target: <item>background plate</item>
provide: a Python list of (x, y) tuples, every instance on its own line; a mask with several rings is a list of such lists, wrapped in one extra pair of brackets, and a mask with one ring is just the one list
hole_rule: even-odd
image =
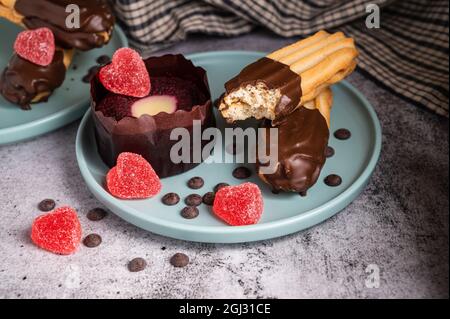
[[(231, 227), (218, 220), (211, 212), (211, 207), (204, 205), (199, 206), (200, 214), (196, 219), (186, 220), (180, 216), (180, 210), (184, 207), (183, 200), (188, 194), (195, 193), (203, 194), (211, 190), (219, 181), (237, 185), (240, 181), (233, 178), (231, 171), (240, 164), (203, 164), (192, 170), (180, 175), (163, 179), (163, 191), (153, 199), (129, 201), (116, 199), (104, 189), (103, 184), (107, 169), (97, 153), (90, 110), (86, 113), (79, 128), (76, 144), (77, 159), (83, 177), (94, 196), (120, 217), (137, 226), (155, 233), (183, 240), (218, 243), (229, 243), (253, 241), (283, 236), (309, 227), (321, 222), (343, 209), (363, 190), (373, 171), (379, 156), (381, 147), (381, 131), (379, 122), (373, 109), (367, 100), (354, 88), (345, 81), (333, 87), (335, 101), (332, 113), (332, 123), (331, 132), (342, 127), (350, 129), (352, 133), (351, 139), (344, 141), (337, 140), (331, 133), (329, 145), (335, 149), (336, 154), (328, 159), (315, 186), (310, 189), (306, 197), (302, 197), (297, 194), (272, 194), (268, 186), (261, 182), (254, 173), (249, 180), (259, 185), (263, 192), (265, 206), (263, 216), (258, 224), (249, 226)], [(223, 91), (224, 82), (236, 74), (247, 64), (261, 57), (264, 53), (232, 51), (207, 52), (188, 56), (195, 64), (203, 67), (207, 70), (213, 97), (217, 98)], [(161, 203), (162, 196), (168, 192), (177, 192), (182, 199), (177, 206), (166, 206)], [(343, 183), (337, 187), (328, 187), (323, 182), (323, 178), (331, 173), (339, 174), (343, 179)], [(199, 190), (190, 190), (185, 183), (193, 176), (202, 176), (206, 184)], [(217, 124), (223, 128), (223, 122), (219, 120)], [(251, 163), (247, 167), (254, 169)]]
[[(49, 132), (65, 125), (81, 117), (85, 112), (89, 103), (89, 84), (82, 82), (82, 78), (87, 74), (88, 69), (96, 64), (96, 59), (102, 55), (107, 55), (111, 57), (117, 48), (129, 46), (127, 40), (122, 30), (116, 25), (111, 41), (104, 47), (86, 52), (77, 52), (69, 69), (66, 74), (65, 81), (50, 97), (47, 103), (32, 104), (32, 110), (28, 111), (21, 110), (19, 107), (7, 101), (0, 94), (0, 145), (21, 141)], [(2, 18), (0, 20), (0, 31), (2, 43), (0, 54), (0, 73), (8, 63), (13, 51), (13, 46), (16, 36), (23, 29)]]

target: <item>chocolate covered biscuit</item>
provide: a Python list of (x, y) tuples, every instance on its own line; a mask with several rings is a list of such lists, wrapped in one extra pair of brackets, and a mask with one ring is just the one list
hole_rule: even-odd
[[(303, 193), (316, 183), (326, 158), (325, 153), (329, 137), (329, 130), (328, 126), (330, 111), (332, 104), (332, 94), (330, 89), (326, 89), (319, 94), (314, 101), (308, 103), (292, 112), (287, 119), (277, 127), (278, 131), (278, 144), (270, 140), (269, 130), (266, 130), (265, 136), (267, 148), (266, 153), (276, 150), (278, 151), (278, 161), (275, 172), (268, 174), (263, 173), (260, 169), (263, 165), (257, 160), (257, 168), (260, 178), (271, 186), (274, 191), (285, 191)], [(267, 120), (263, 123), (263, 127), (271, 128), (271, 122)]]
[(324, 31), (320, 31), (313, 36), (300, 41), (276, 51), (244, 68), (239, 74), (225, 84), (226, 91), (220, 103), (219, 108), (224, 118), (229, 122), (246, 119), (252, 117), (259, 119), (265, 118), (271, 120), (273, 125), (278, 125), (290, 114), (295, 110), (306, 103), (313, 101), (322, 90), (335, 83), (340, 81), (354, 70), (358, 53), (355, 47), (353, 39), (345, 37), (342, 31), (331, 35)]
[[(115, 19), (109, 6), (105, 0), (0, 0), (0, 15), (14, 23), (29, 29), (35, 29), (45, 27), (49, 28), (55, 36), (57, 45), (65, 49), (71, 49), (73, 48), (84, 51), (96, 48), (101, 47), (109, 42), (115, 21)], [(70, 28), (65, 21), (68, 16), (66, 9), (68, 5), (77, 5), (80, 10), (80, 25), (76, 28)]]
[(46, 66), (41, 66), (28, 61), (16, 54), (13, 55), (8, 65), (4, 70), (0, 78), (0, 94), (9, 101), (20, 106), (24, 110), (30, 110), (30, 103), (35, 103), (45, 101), (51, 94), (51, 93), (63, 83), (65, 77), (66, 69), (70, 63), (72, 56), (72, 51), (57, 50), (51, 63)]
[[(111, 10), (106, 0), (0, 0), (0, 16), (24, 28), (31, 29), (49, 29), (54, 37), (58, 51), (50, 65), (42, 66), (32, 63), (15, 53), (12, 57), (7, 67), (2, 73), (0, 80), (0, 92), (7, 100), (18, 105), (23, 109), (27, 110), (31, 108), (30, 104), (46, 101), (53, 91), (63, 83), (66, 71), (71, 63), (74, 49), (85, 51), (103, 46), (110, 40), (115, 20)], [(66, 20), (70, 13), (66, 11), (69, 5), (76, 5), (79, 9), (79, 26), (72, 28), (68, 25)]]

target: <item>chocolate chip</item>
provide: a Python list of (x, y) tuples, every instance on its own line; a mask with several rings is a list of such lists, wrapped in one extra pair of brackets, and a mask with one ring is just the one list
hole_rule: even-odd
[(232, 174), (235, 178), (240, 179), (245, 179), (250, 177), (252, 173), (251, 174), (251, 170), (246, 167), (239, 167), (235, 169), (234, 170)]
[(298, 193), (300, 194), (299, 195), (302, 197), (308, 196), (307, 195), (307, 191), (302, 191)]
[(272, 189), (271, 192), (274, 194), (279, 194), (280, 192), (280, 191), (276, 189)]
[(89, 234), (84, 238), (83, 243), (86, 247), (93, 248), (98, 246), (101, 244), (102, 240), (101, 236), (97, 234)]
[(94, 66), (89, 69), (87, 74), (82, 78), (82, 81), (86, 83), (90, 83), (90, 82), (97, 73), (100, 68), (100, 66)]
[(324, 180), (325, 184), (332, 187), (339, 186), (342, 182), (342, 180), (340, 176), (335, 174), (329, 174)]
[(334, 132), (334, 136), (338, 139), (341, 140), (345, 140), (350, 138), (351, 137), (351, 133), (348, 129), (342, 128), (340, 129), (339, 129)]
[(195, 176), (197, 177), (192, 177), (188, 182), (187, 184), (189, 188), (194, 189), (198, 189), (204, 186), (204, 181), (201, 177)]
[(213, 205), (215, 197), (215, 193), (213, 192), (208, 192), (204, 194), (202, 199), (204, 204), (211, 206)]
[(56, 205), (55, 201), (51, 199), (43, 199), (38, 205), (39, 210), (46, 212), (50, 211), (54, 209)]
[(75, 63), (72, 67), (73, 70), (77, 70), (78, 68), (78, 67)]
[(188, 195), (185, 200), (186, 205), (191, 206), (199, 206), (202, 202), (202, 197), (200, 195), (196, 194), (190, 194), (192, 195)]
[(332, 157), (333, 155), (334, 157), (335, 152), (334, 148), (333, 148), (329, 146), (327, 146), (325, 150), (325, 156), (328, 158)]
[(111, 60), (112, 59), (108, 56), (106, 55), (102, 55), (98, 57), (96, 61), (98, 64), (103, 65), (108, 64)]
[(174, 267), (184, 267), (188, 265), (189, 261), (189, 257), (186, 255), (182, 253), (176, 253), (171, 257), (170, 262)]
[(147, 262), (142, 258), (138, 258), (135, 258), (128, 263), (128, 270), (131, 272), (137, 272), (141, 271), (145, 269), (147, 265)]
[(225, 183), (220, 183), (216, 185), (213, 190), (214, 190), (215, 193), (217, 193), (221, 188), (230, 186), (229, 184)]
[(162, 197), (162, 201), (165, 205), (172, 206), (177, 204), (180, 200), (180, 198), (178, 194), (174, 193), (167, 193)]
[(92, 221), (99, 221), (106, 217), (108, 213), (103, 209), (101, 208), (93, 208), (95, 209), (91, 209), (87, 214), (87, 218)]
[(196, 218), (199, 214), (199, 209), (198, 211), (197, 207), (191, 206), (186, 206), (188, 207), (184, 207), (181, 212), (181, 215), (183, 218), (190, 219)]

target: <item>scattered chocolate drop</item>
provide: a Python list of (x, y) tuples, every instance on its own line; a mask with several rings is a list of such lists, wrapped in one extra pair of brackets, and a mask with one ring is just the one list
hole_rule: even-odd
[(202, 202), (202, 197), (200, 195), (196, 194), (190, 194), (192, 195), (188, 195), (185, 200), (186, 205), (191, 206), (199, 206)]
[(191, 206), (186, 206), (188, 207), (184, 207), (181, 212), (181, 215), (183, 218), (190, 219), (196, 218), (199, 214), (199, 209), (198, 211), (197, 207)]
[(342, 128), (340, 129), (339, 129), (334, 132), (334, 136), (338, 139), (341, 140), (345, 140), (350, 138), (351, 137), (351, 133), (348, 129)]
[(78, 68), (78, 67), (75, 63), (72, 67), (73, 70), (77, 70)]
[(82, 81), (86, 83), (90, 83), (90, 82), (94, 76), (95, 76), (98, 71), (100, 67), (101, 66), (94, 66), (89, 69), (87, 74), (82, 78)]
[(166, 194), (162, 197), (162, 201), (165, 205), (172, 206), (177, 204), (180, 200), (180, 198), (178, 194), (172, 192)]
[(83, 239), (83, 243), (86, 247), (93, 248), (98, 246), (101, 244), (102, 240), (101, 236), (97, 234), (89, 234)]
[(50, 211), (54, 209), (56, 205), (55, 201), (51, 199), (43, 199), (38, 205), (39, 210), (46, 212)]
[(307, 195), (307, 191), (302, 191), (298, 193), (300, 194), (299, 195), (302, 197), (308, 196)]
[(204, 181), (201, 177), (195, 176), (197, 177), (192, 177), (188, 182), (187, 184), (189, 188), (194, 189), (198, 189), (204, 186)]
[(171, 257), (170, 262), (174, 267), (179, 267), (179, 268), (187, 266), (189, 263), (189, 258), (186, 254), (180, 253), (176, 253)]
[(280, 191), (276, 189), (272, 189), (271, 192), (274, 194), (279, 194), (280, 192)]
[(98, 64), (103, 65), (108, 64), (111, 60), (112, 59), (108, 56), (106, 55), (102, 55), (98, 57), (96, 61)]
[(328, 158), (332, 157), (333, 155), (334, 157), (335, 152), (334, 148), (333, 148), (329, 146), (327, 146), (325, 150), (325, 156)]
[(214, 190), (215, 193), (217, 193), (221, 188), (231, 186), (227, 183), (220, 183), (216, 185), (213, 190)]
[(342, 182), (342, 180), (340, 176), (335, 174), (329, 174), (324, 180), (325, 184), (332, 187), (339, 186)]
[(251, 170), (246, 167), (239, 167), (235, 169), (234, 170), (232, 174), (235, 178), (240, 179), (245, 179), (250, 177), (252, 173), (251, 174)]
[(91, 209), (87, 214), (87, 218), (92, 221), (99, 221), (106, 217), (108, 213), (103, 209), (98, 207), (98, 208)]
[(139, 258), (135, 258), (128, 263), (128, 270), (131, 272), (137, 272), (141, 271), (145, 269), (147, 265), (147, 263), (143, 258), (137, 257)]
[(204, 204), (211, 206), (213, 205), (215, 197), (215, 193), (213, 192), (208, 192), (204, 194), (202, 199)]

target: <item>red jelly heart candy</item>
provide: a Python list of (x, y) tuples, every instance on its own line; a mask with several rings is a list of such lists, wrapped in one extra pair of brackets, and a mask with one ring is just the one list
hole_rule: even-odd
[(114, 196), (123, 199), (142, 199), (151, 197), (159, 193), (162, 186), (159, 178), (149, 163), (141, 156), (137, 154), (126, 152), (119, 154), (117, 161), (117, 165), (109, 171), (106, 177), (106, 186), (108, 191)]
[(38, 28), (40, 29), (22, 31), (18, 35), (14, 44), (14, 49), (19, 56), (35, 64), (43, 66), (48, 66), (52, 62), (55, 52), (55, 41), (54, 36), (51, 30), (47, 28)]
[(136, 97), (146, 97), (150, 92), (150, 78), (144, 62), (139, 54), (135, 51), (129, 48), (121, 48), (114, 53), (111, 63), (101, 68), (99, 74), (99, 78), (104, 87), (113, 93)]
[(258, 222), (263, 211), (263, 200), (261, 192), (258, 186), (253, 183), (248, 182), (237, 186), (230, 186), (222, 188), (216, 193), (213, 208), (214, 213), (220, 218), (229, 224), (234, 226), (254, 224)]
[(75, 252), (81, 240), (81, 227), (75, 210), (69, 207), (61, 207), (49, 213), (37, 217), (33, 223), (31, 233), (31, 239), (36, 245), (44, 249), (57, 254), (66, 255)]

